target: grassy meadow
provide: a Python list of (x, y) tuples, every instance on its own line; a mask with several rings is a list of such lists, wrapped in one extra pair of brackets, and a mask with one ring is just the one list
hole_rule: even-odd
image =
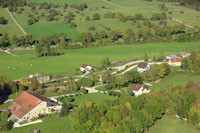
[(169, 89), (171, 85), (179, 85), (183, 86), (187, 84), (189, 81), (194, 80), (200, 80), (200, 77), (197, 75), (192, 75), (191, 73), (187, 72), (180, 72), (176, 73), (170, 74), (163, 79), (158, 83), (154, 83), (153, 86), (156, 89), (162, 90), (167, 89)]
[[(71, 97), (75, 99), (72, 103), (71, 101), (71, 104), (76, 105), (82, 104), (83, 103), (87, 101), (94, 102), (101, 102), (105, 100), (112, 100), (116, 98), (117, 97), (110, 96), (106, 94), (97, 93), (95, 94), (89, 94), (76, 96)], [(67, 102), (67, 98), (66, 98), (63, 100)]]
[(200, 130), (196, 129), (191, 126), (185, 121), (181, 120), (177, 118), (174, 117), (176, 116), (171, 116), (165, 115), (161, 120), (157, 120), (159, 121), (154, 125), (150, 129), (148, 133), (199, 133), (200, 131)]
[(147, 53), (149, 58), (153, 56), (163, 55), (174, 54), (184, 51), (200, 50), (200, 43), (145, 43), (147, 44), (125, 45), (116, 45), (101, 47), (70, 50), (62, 50), (63, 54), (59, 56), (36, 58), (33, 51), (11, 51), (18, 56), (13, 56), (3, 52), (0, 52), (0, 58), (1, 56), (0, 65), (0, 75), (5, 75), (13, 79), (18, 79), (35, 73), (46, 72), (53, 74), (57, 74), (66, 76), (69, 75), (74, 75), (75, 69), (80, 67), (80, 65), (85, 63), (94, 66), (99, 66), (102, 59), (108, 57), (110, 58), (110, 61), (117, 61), (139, 59), (143, 59), (145, 53)]

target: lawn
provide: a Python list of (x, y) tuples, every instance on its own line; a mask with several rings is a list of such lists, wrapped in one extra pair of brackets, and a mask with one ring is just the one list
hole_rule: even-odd
[[(105, 100), (112, 100), (116, 98), (117, 97), (110, 96), (106, 94), (97, 93), (93, 94), (89, 94), (76, 96), (71, 97), (75, 99), (72, 103), (71, 101), (71, 104), (76, 105), (78, 105), (87, 101), (96, 102), (101, 102)], [(66, 98), (63, 100), (67, 102), (67, 98)]]
[[(37, 129), (41, 131), (43, 133), (73, 133), (72, 129), (71, 128), (71, 121), (69, 117), (61, 117), (59, 120), (58, 115), (55, 114), (51, 116), (43, 122), (39, 124), (30, 125), (25, 127), (17, 128), (12, 129), (9, 133), (26, 133), (33, 132), (33, 130)], [(116, 98), (105, 94), (100, 94), (96, 93), (94, 94), (89, 94), (76, 96), (72, 97), (76, 99), (75, 100), (72, 104), (78, 105), (84, 102), (88, 101), (101, 102), (105, 100), (111, 100)], [(29, 128), (29, 132), (28, 130)]]
[(104, 58), (109, 57), (111, 61), (134, 60), (132, 59), (138, 58), (143, 59), (145, 53), (147, 53), (149, 58), (153, 57), (151, 56), (162, 55), (175, 54), (181, 51), (185, 51), (200, 50), (200, 43), (145, 43), (147, 44), (127, 45), (115, 45), (102, 47), (71, 50), (65, 50), (61, 51), (65, 54), (58, 56), (48, 57), (36, 58), (33, 51), (16, 51), (12, 52), (19, 56), (12, 56), (2, 52), (0, 52), (1, 59), (0, 62), (0, 69), (0, 75), (5, 75), (13, 79), (18, 79), (35, 73), (46, 72), (53, 74), (59, 74), (64, 76), (71, 75), (75, 74), (75, 69), (80, 67), (80, 65), (85, 63), (89, 65), (98, 66), (100, 65), (100, 61)]
[(150, 129), (148, 133), (199, 133), (200, 131), (200, 130), (196, 129), (191, 126), (185, 121), (181, 120), (177, 118), (174, 117), (176, 116), (169, 116), (165, 115), (161, 120), (158, 120), (156, 124), (152, 127)]
[(183, 86), (187, 84), (188, 81), (193, 80), (200, 80), (200, 77), (196, 75), (192, 75), (191, 73), (187, 72), (178, 72), (171, 74), (166, 77), (163, 79), (158, 83), (154, 83), (153, 86), (154, 88), (162, 90), (170, 88), (170, 85), (179, 85)]
[(19, 128), (14, 128), (10, 131), (7, 132), (11, 133), (33, 133), (33, 130), (40, 130), (41, 133), (73, 133), (73, 132), (71, 128), (71, 121), (69, 117), (63, 117), (59, 118), (57, 114), (55, 114), (51, 116), (45, 120), (44, 121), (44, 122), (37, 124), (35, 124)]

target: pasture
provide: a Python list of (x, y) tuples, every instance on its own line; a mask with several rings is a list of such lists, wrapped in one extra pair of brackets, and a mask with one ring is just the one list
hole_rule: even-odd
[(200, 131), (200, 130), (194, 128), (185, 121), (181, 120), (177, 118), (174, 117), (176, 116), (172, 116), (165, 115), (162, 119), (158, 120), (155, 125), (153, 125), (148, 132), (149, 133), (199, 133)]
[(80, 65), (85, 63), (89, 65), (96, 66), (100, 66), (100, 61), (104, 58), (109, 57), (110, 61), (134, 60), (135, 59), (143, 59), (146, 52), (148, 54), (148, 58), (151, 58), (153, 56), (176, 54), (182, 51), (186, 51), (200, 50), (200, 43), (145, 43), (147, 44), (124, 45), (115, 45), (102, 47), (90, 48), (81, 49), (67, 50), (60, 51), (65, 54), (58, 56), (46, 57), (38, 58), (34, 56), (34, 51), (11, 51), (18, 56), (13, 56), (3, 52), (0, 52), (1, 59), (0, 62), (0, 75), (4, 75), (9, 77), (13, 79), (18, 79), (23, 77), (27, 77), (29, 75), (42, 72), (47, 72), (51, 74), (57, 74), (65, 76), (74, 75), (75, 69), (80, 67)]
[[(48, 14), (48, 10), (43, 9), (37, 10), (36, 14), (32, 13), (31, 8), (26, 6), (21, 14), (18, 14), (14, 11), (13, 14), (18, 23), (19, 23), (28, 34), (32, 34), (35, 39), (38, 39), (40, 35), (51, 35), (55, 33), (66, 33), (70, 39), (76, 40), (80, 32), (84, 32), (88, 31), (91, 26), (95, 26), (95, 29), (92, 33), (98, 32), (102, 30), (109, 32), (112, 30), (121, 29), (123, 32), (129, 27), (133, 28), (135, 32), (138, 31), (137, 24), (131, 21), (123, 22), (116, 18), (110, 19), (112, 18), (104, 18), (104, 13), (115, 13), (119, 12), (124, 14), (124, 16), (133, 15), (137, 13), (140, 13), (147, 18), (150, 18), (154, 12), (161, 12), (159, 5), (164, 3), (168, 9), (168, 13), (167, 11), (166, 14), (192, 26), (196, 26), (200, 24), (200, 16), (198, 18), (199, 12), (185, 7), (179, 6), (175, 3), (163, 2), (159, 2), (155, 0), (151, 2), (140, 0), (113, 0), (107, 3), (106, 0), (68, 0), (70, 1), (62, 0), (27, 0), (33, 2), (39, 2), (58, 3), (62, 6), (58, 8), (51, 8), (59, 12), (63, 15), (55, 16), (59, 19), (57, 21), (47, 22), (45, 17), (41, 17), (41, 13)], [(9, 21), (9, 24), (5, 26), (0, 26), (0, 31), (5, 31), (9, 33), (14, 33), (19, 35), (23, 34), (19, 30), (17, 26), (13, 23), (9, 15), (4, 11), (6, 10), (1, 8), (0, 10), (3, 14)], [(74, 13), (75, 17), (72, 22), (76, 23), (77, 27), (73, 30), (68, 24), (64, 22), (64, 17), (71, 11)], [(88, 7), (86, 10), (80, 11), (70, 7), (70, 5), (75, 3), (78, 4), (83, 3), (87, 3)], [(32, 14), (34, 16), (39, 18), (39, 21), (32, 25), (27, 25), (27, 20), (29, 19), (28, 14)], [(93, 21), (94, 20), (87, 21), (84, 19), (88, 16), (92, 19), (93, 13), (98, 13), (102, 19)], [(174, 24), (179, 22), (169, 19), (167, 19), (168, 25)], [(65, 2), (69, 5), (67, 9), (62, 8)], [(143, 25), (143, 21), (137, 21), (142, 25)], [(158, 24), (158, 22), (151, 21), (155, 24)], [(172, 14), (168, 14), (169, 11), (172, 11)]]
[(175, 73), (170, 74), (163, 79), (160, 79), (162, 80), (158, 83), (154, 83), (153, 86), (154, 88), (159, 90), (163, 90), (171, 88), (170, 86), (173, 85), (178, 85), (185, 86), (189, 81), (194, 80), (200, 80), (200, 77), (197, 75), (192, 75), (191, 73), (187, 72), (175, 72), (177, 73), (173, 72)]

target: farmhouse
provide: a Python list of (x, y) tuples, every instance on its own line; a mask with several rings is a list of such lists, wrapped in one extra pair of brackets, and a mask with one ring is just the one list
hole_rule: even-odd
[(37, 118), (39, 115), (40, 114), (50, 114), (55, 112), (59, 112), (61, 110), (62, 106), (61, 104), (57, 102), (43, 97), (26, 91), (24, 91), (18, 96), (14, 99), (14, 104), (12, 105), (8, 108), (12, 115), (10, 116), (9, 120), (12, 120), (17, 122), (21, 122), (27, 120), (27, 121), (33, 119), (33, 118)]
[(178, 58), (176, 59), (170, 59), (169, 61), (169, 65), (172, 66), (181, 66), (181, 61), (182, 63), (183, 58)]
[(81, 72), (90, 72), (92, 69), (92, 67), (86, 64), (82, 64), (80, 68)]
[(166, 58), (167, 60), (174, 59), (180, 58), (176, 55), (170, 55), (166, 56)]
[(140, 62), (142, 63), (139, 63), (137, 69), (139, 73), (141, 73), (150, 69), (150, 65), (144, 62)]
[(182, 58), (186, 58), (190, 56), (192, 54), (190, 53), (180, 52), (180, 55)]
[(148, 90), (145, 88), (141, 86), (134, 84), (132, 85), (133, 93), (136, 95), (134, 96), (138, 96), (145, 93), (149, 93), (151, 91), (149, 90)]
[(30, 75), (29, 78), (37, 77), (36, 78), (39, 83), (45, 83), (49, 81), (50, 80), (50, 76), (47, 74), (41, 74), (37, 73), (33, 75)]

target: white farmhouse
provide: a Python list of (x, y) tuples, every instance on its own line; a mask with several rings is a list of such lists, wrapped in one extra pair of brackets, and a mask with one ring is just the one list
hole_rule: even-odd
[(41, 74), (37, 73), (33, 75), (29, 75), (29, 78), (31, 78), (35, 77), (39, 83), (45, 83), (49, 81), (50, 80), (50, 76), (47, 74)]
[(141, 73), (150, 69), (150, 65), (144, 62), (142, 62), (138, 64), (137, 70), (140, 74)]
[(17, 122), (28, 121), (39, 116), (39, 114), (49, 114), (62, 111), (61, 110), (62, 106), (61, 104), (57, 102), (46, 98), (29, 92), (25, 91), (18, 96), (14, 99), (14, 104), (9, 107), (9, 111), (10, 111), (12, 115), (10, 116), (9, 120), (13, 120)]
[(149, 90), (148, 90), (145, 88), (141, 86), (134, 84), (133, 83), (132, 88), (133, 92), (136, 97), (142, 94), (148, 93), (151, 91)]
[(82, 64), (80, 68), (81, 72), (88, 72), (92, 70), (92, 67), (86, 64)]

